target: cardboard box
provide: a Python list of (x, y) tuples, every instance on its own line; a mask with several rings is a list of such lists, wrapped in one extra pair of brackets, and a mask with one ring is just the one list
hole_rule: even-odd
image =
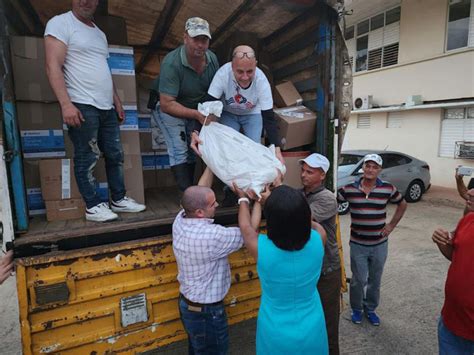
[(113, 74), (112, 77), (117, 93), (123, 105), (137, 105), (137, 96), (136, 87), (135, 76), (129, 75), (119, 75)]
[(151, 132), (152, 125), (151, 120), (151, 114), (142, 113), (138, 113), (138, 128), (139, 132)]
[(139, 132), (137, 131), (120, 131), (120, 137), (122, 146), (124, 153), (125, 156), (132, 154), (133, 155), (140, 155), (141, 151), (140, 150), (140, 139)]
[(282, 154), (285, 161), (286, 171), (284, 178), (283, 183), (294, 188), (302, 188), (301, 179), (301, 168), (299, 160), (307, 157), (311, 153), (308, 151), (301, 151), (299, 152), (283, 152)]
[(123, 131), (130, 131), (128, 130), (138, 131), (139, 127), (139, 123), (137, 107), (136, 105), (125, 105), (123, 106), (125, 113), (125, 118), (124, 122), (120, 125), (120, 130)]
[(83, 218), (85, 214), (85, 209), (86, 205), (81, 198), (77, 199), (71, 199), (52, 201), (45, 201), (46, 209), (46, 215), (48, 221), (57, 221), (75, 219), (79, 218)]
[(155, 184), (157, 183), (156, 176), (156, 170), (144, 170), (143, 173), (143, 180), (144, 188), (146, 189), (150, 188), (154, 188), (158, 185)]
[(284, 141), (283, 149), (288, 149), (313, 143), (315, 141), (316, 133), (316, 114), (304, 106), (294, 106), (296, 107), (291, 107), (273, 110), (279, 126), (280, 138)]
[(274, 93), (274, 102), (277, 107), (284, 107), (300, 105), (302, 104), (303, 100), (301, 96), (291, 81), (286, 81), (275, 86)]
[(63, 130), (63, 120), (60, 105), (57, 103), (49, 103), (35, 102), (29, 101), (31, 102), (16, 102), (16, 107), (19, 126), (20, 130)]
[[(133, 47), (128, 46), (124, 46), (110, 45), (109, 48), (109, 58), (107, 58), (107, 61), (112, 74), (114, 75), (129, 76), (135, 76), (135, 69), (134, 52)], [(134, 81), (135, 84), (135, 78)]]
[(44, 41), (43, 37), (30, 37), (10, 36), (10, 45), (12, 61), (15, 94), (16, 100), (31, 101), (56, 102), (57, 99), (49, 84), (45, 69), (45, 58)]
[(74, 174), (74, 167), (72, 159), (49, 159), (47, 160), (41, 160), (39, 164), (41, 183), (41, 188), (44, 200), (47, 201), (73, 199), (81, 199), (81, 195), (78, 188)]
[(103, 16), (95, 14), (94, 17), (94, 23), (106, 34), (108, 45), (117, 45), (126, 46), (128, 42), (126, 21), (123, 17), (113, 16), (111, 15)]
[(26, 190), (28, 211), (30, 216), (46, 214), (46, 209), (44, 201), (42, 197), (41, 188), (41, 183), (39, 169), (39, 160), (23, 160), (23, 168)]
[(170, 165), (169, 156), (167, 152), (156, 152), (155, 155), (156, 169), (170, 169)]
[(74, 147), (72, 142), (69, 136), (68, 131), (69, 130), (63, 130), (63, 134), (65, 150), (65, 157), (68, 158), (73, 158), (74, 156)]
[(140, 151), (143, 153), (153, 152), (152, 145), (152, 135), (151, 131), (149, 132), (141, 132), (139, 133), (140, 141)]
[(20, 133), (22, 145), (22, 150), (24, 158), (28, 159), (33, 158), (40, 158), (63, 157), (66, 155), (65, 150), (64, 139), (62, 130), (46, 129), (41, 130), (20, 130)]
[(156, 187), (171, 187), (176, 186), (176, 182), (173, 174), (171, 170), (172, 169), (159, 169), (161, 170), (156, 170)]
[[(126, 191), (127, 196), (132, 198), (139, 203), (145, 203), (144, 193), (143, 176), (141, 154), (140, 153), (136, 154), (125, 154), (124, 163), (124, 179)], [(138, 131), (137, 134), (138, 137)]]

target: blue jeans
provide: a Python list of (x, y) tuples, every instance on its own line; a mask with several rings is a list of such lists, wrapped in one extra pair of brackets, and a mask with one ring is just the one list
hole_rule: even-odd
[(118, 201), (124, 197), (126, 192), (125, 189), (123, 175), (123, 166), (124, 156), (120, 139), (120, 132), (117, 114), (114, 109), (106, 110), (101, 110), (89, 105), (73, 103), (81, 112), (85, 120), (80, 127), (68, 127), (69, 135), (74, 146), (74, 172), (79, 190), (86, 204), (87, 208), (91, 208), (97, 205), (101, 202), (100, 197), (97, 193), (96, 188), (96, 181), (93, 175), (93, 172), (101, 152), (104, 154), (106, 165), (106, 173), (112, 201)]
[(202, 307), (200, 312), (194, 311), (189, 309), (190, 306), (180, 296), (179, 303), (180, 316), (188, 336), (189, 354), (228, 354), (229, 342), (227, 316), (223, 304), (215, 305), (210, 305)]
[(384, 266), (388, 252), (388, 241), (374, 246), (365, 246), (351, 242), (350, 245), (350, 253), (352, 277), (350, 285), (350, 301), (352, 309), (361, 311), (364, 309), (368, 311), (375, 311), (379, 304), (380, 296), (380, 288), (382, 275)]
[(156, 109), (152, 111), (152, 118), (162, 132), (166, 142), (170, 165), (171, 166), (179, 165), (184, 163), (191, 164), (195, 163), (196, 157), (193, 151), (189, 147), (191, 140), (191, 132), (198, 127), (195, 120), (189, 119), (178, 118), (165, 113), (159, 109), (159, 105)]
[(224, 125), (228, 126), (238, 131), (243, 130), (244, 135), (256, 142), (259, 143), (261, 142), (261, 137), (263, 126), (262, 114), (237, 115), (224, 111), (223, 111), (220, 118), (219, 122)]
[(439, 355), (470, 355), (474, 354), (474, 341), (469, 340), (458, 336), (454, 334), (445, 326), (441, 316), (440, 316), (438, 324), (438, 333)]

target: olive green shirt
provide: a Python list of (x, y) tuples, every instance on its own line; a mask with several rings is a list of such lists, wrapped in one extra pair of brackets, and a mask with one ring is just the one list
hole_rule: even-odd
[(327, 235), (327, 239), (325, 247), (325, 253), (323, 261), (322, 274), (328, 273), (340, 269), (340, 260), (336, 232), (336, 217), (338, 210), (338, 206), (336, 196), (329, 190), (322, 186), (321, 186), (306, 194), (303, 190), (311, 210), (312, 215), (312, 219), (321, 224), (321, 225), (325, 230)]
[(188, 62), (184, 45), (183, 45), (168, 53), (164, 58), (160, 68), (159, 87), (159, 93), (175, 97), (177, 102), (186, 107), (192, 109), (197, 109), (197, 105), (201, 102), (206, 95), (211, 82), (219, 67), (217, 58), (215, 54), (209, 50), (206, 51), (206, 57), (207, 63), (204, 72), (200, 75), (196, 72)]

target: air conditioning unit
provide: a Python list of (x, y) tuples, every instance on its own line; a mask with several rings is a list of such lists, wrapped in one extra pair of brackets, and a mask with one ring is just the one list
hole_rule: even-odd
[(423, 100), (421, 95), (412, 95), (407, 97), (405, 104), (406, 107), (411, 107), (424, 104), (423, 103)]
[(455, 144), (455, 157), (457, 158), (470, 159), (474, 159), (474, 142), (461, 141), (457, 141)]
[(373, 106), (373, 96), (371, 95), (363, 95), (365, 96), (361, 96), (354, 99), (353, 106), (354, 110), (364, 110), (371, 109)]

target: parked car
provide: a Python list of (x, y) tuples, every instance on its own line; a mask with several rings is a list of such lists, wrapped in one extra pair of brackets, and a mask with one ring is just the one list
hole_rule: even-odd
[[(367, 150), (351, 150), (342, 152), (339, 159), (338, 172), (338, 188), (353, 182), (362, 175), (362, 159), (366, 154), (375, 153), (380, 155), (383, 160), (383, 169), (379, 176), (383, 180), (387, 181), (395, 185), (400, 192), (405, 198), (407, 202), (416, 202), (420, 200), (422, 196), (430, 187), (430, 170), (429, 166), (426, 162), (403, 153), (391, 151)], [(339, 214), (346, 214), (349, 209), (348, 202), (339, 203)]]

